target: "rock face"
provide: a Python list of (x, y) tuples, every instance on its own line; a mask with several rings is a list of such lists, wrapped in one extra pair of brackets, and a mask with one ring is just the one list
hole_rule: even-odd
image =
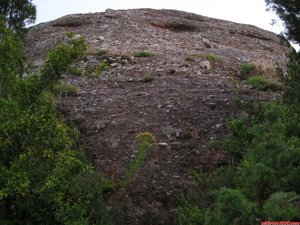
[(284, 56), (286, 50), (283, 46), (280, 39), (274, 33), (268, 32), (250, 25), (246, 25), (220, 20), (205, 17), (194, 14), (171, 10), (135, 9), (137, 10), (108, 10), (103, 13), (79, 14), (69, 15), (48, 23), (40, 24), (32, 28), (28, 36), (28, 48), (31, 50), (27, 53), (34, 58), (38, 58), (54, 46), (61, 40), (65, 39), (65, 33), (70, 31), (83, 36), (95, 51), (98, 49), (108, 49), (114, 52), (130, 52), (138, 50), (147, 50), (161, 53), (167, 55), (175, 53), (182, 55), (201, 52), (207, 52), (214, 53), (239, 62), (246, 62), (264, 60), (281, 61)]
[[(254, 92), (239, 77), (239, 66), (244, 63), (255, 63), (263, 69), (270, 69), (277, 63), (283, 66), (287, 60), (285, 55), (290, 49), (274, 34), (249, 25), (244, 25), (205, 17), (189, 13), (171, 10), (136, 9), (137, 10), (108, 10), (103, 13), (69, 15), (48, 23), (40, 24), (30, 29), (27, 39), (27, 52), (36, 66), (40, 66), (45, 53), (59, 42), (65, 39), (65, 33), (70, 32), (84, 37), (88, 44), (87, 57), (76, 65), (86, 70), (91, 67), (96, 68), (103, 62), (103, 53), (110, 65), (109, 69), (93, 77), (66, 75), (66, 81), (79, 87), (77, 96), (58, 99), (58, 106), (67, 119), (76, 124), (81, 133), (80, 143), (92, 157), (96, 170), (118, 180), (124, 173), (126, 166), (134, 156), (136, 150), (135, 137), (138, 132), (150, 131), (156, 137), (158, 144), (149, 154), (143, 166), (129, 185), (126, 194), (121, 198), (114, 198), (111, 204), (120, 206), (117, 224), (176, 224), (176, 214), (178, 210), (178, 197), (189, 190), (198, 187), (188, 174), (191, 169), (201, 169), (209, 170), (216, 166), (226, 163), (225, 155), (211, 150), (209, 146), (211, 140), (226, 135), (226, 121), (240, 113), (234, 108), (234, 100), (238, 97), (237, 92), (245, 99), (254, 96)], [(137, 51), (152, 51), (154, 56), (146, 58), (134, 56)], [(259, 98), (266, 99), (275, 98), (280, 94), (271, 92), (262, 92)], [(110, 52), (104, 53), (103, 48)]]

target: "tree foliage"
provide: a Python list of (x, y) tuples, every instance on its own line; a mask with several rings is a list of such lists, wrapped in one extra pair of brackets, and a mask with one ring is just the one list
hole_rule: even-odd
[(281, 73), (281, 77), (285, 87), (284, 90), (284, 101), (292, 107), (299, 112), (300, 112), (300, 91), (299, 93), (300, 87), (300, 52), (292, 51), (289, 55), (289, 60), (287, 68), (287, 72), (285, 75), (282, 71)]
[(35, 5), (32, 4), (32, 0), (1, 0), (0, 3), (0, 14), (2, 15), (6, 25), (6, 27), (14, 31), (19, 32), (23, 32), (26, 25), (34, 23), (36, 18), (36, 9)]
[(1, 86), (0, 95), (0, 224), (9, 225), (33, 224), (48, 225), (76, 224), (80, 225), (95, 224), (109, 224), (103, 202), (103, 190), (111, 186), (109, 181), (94, 175), (92, 168), (85, 158), (83, 152), (75, 148), (74, 139), (77, 135), (76, 130), (70, 128), (65, 124), (64, 120), (57, 115), (52, 92), (53, 86), (59, 82), (61, 75), (69, 69), (72, 61), (81, 57), (85, 48), (83, 38), (72, 39), (67, 43), (61, 44), (47, 55), (44, 68), (37, 74), (22, 77), (22, 64), (24, 60), (22, 52), (22, 43), (17, 39), (12, 31), (2, 28), (3, 32), (0, 41), (0, 82)]
[[(286, 31), (285, 34), (288, 39), (300, 45), (300, 1), (292, 0), (265, 0), (267, 5), (269, 9), (274, 11), (284, 23)], [(300, 52), (292, 51), (289, 55), (289, 62), (287, 66), (288, 70), (286, 74), (281, 73), (281, 77), (285, 87), (284, 90), (284, 99), (286, 103), (295, 108), (300, 109), (300, 91), (299, 93), (300, 87)]]
[(23, 64), (25, 59), (23, 51), (22, 52), (23, 47), (23, 43), (9, 30), (5, 29), (4, 24), (0, 22), (0, 50), (1, 54), (0, 67), (0, 96), (6, 95), (12, 91), (11, 89), (14, 88), (14, 83), (16, 78), (22, 74), (23, 68)]
[(269, 10), (273, 10), (279, 17), (284, 23), (286, 29), (285, 33), (289, 40), (290, 40), (299, 44), (300, 44), (300, 1), (296, 0), (265, 0)]

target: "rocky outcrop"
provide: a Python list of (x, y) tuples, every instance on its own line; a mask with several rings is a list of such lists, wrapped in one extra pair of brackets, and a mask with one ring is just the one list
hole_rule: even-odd
[[(189, 174), (189, 170), (201, 168), (207, 170), (226, 162), (226, 155), (210, 150), (210, 141), (226, 135), (226, 121), (240, 114), (233, 104), (237, 97), (247, 99), (256, 93), (239, 78), (239, 66), (244, 63), (253, 63), (271, 69), (277, 63), (283, 66), (287, 60), (285, 56), (289, 49), (276, 34), (251, 26), (209, 18), (189, 13), (171, 10), (136, 9), (134, 10), (108, 10), (103, 13), (69, 15), (53, 21), (32, 27), (27, 38), (27, 53), (31, 58), (35, 66), (39, 67), (46, 52), (66, 37), (65, 33), (70, 32), (84, 37), (88, 45), (87, 56), (76, 65), (85, 70), (98, 67), (103, 61), (103, 53), (110, 68), (94, 77), (67, 75), (65, 81), (78, 86), (78, 95), (57, 100), (57, 105), (68, 120), (77, 126), (80, 131), (80, 144), (86, 149), (93, 160), (96, 171), (105, 173), (112, 178), (119, 179), (124, 173), (126, 166), (134, 157), (136, 151), (135, 136), (138, 132), (150, 131), (156, 137), (158, 144), (150, 153), (141, 169), (128, 187), (126, 194), (113, 199), (112, 205), (120, 207), (117, 224), (176, 224), (176, 214), (178, 210), (177, 200), (180, 195), (197, 186)], [(261, 92), (260, 98), (265, 99), (276, 98), (280, 93), (271, 92)], [(149, 51), (155, 54), (151, 57), (143, 58), (134, 56), (136, 51)]]
[(171, 10), (133, 9), (135, 10), (107, 10), (103, 13), (97, 13), (69, 15), (47, 23), (43, 23), (33, 27), (30, 31), (27, 40), (28, 54), (35, 59), (39, 58), (60, 41), (64, 39), (66, 32), (73, 32), (84, 37), (92, 49), (96, 51), (100, 49), (108, 49), (114, 52), (130, 52), (138, 50), (147, 50), (157, 52), (168, 55), (175, 52), (181, 55), (195, 53), (199, 52), (214, 53), (239, 62), (259, 61), (261, 59), (281, 62), (284, 58), (287, 48), (281, 43), (281, 39), (276, 34), (263, 30), (251, 25), (247, 25), (209, 18), (194, 14)]

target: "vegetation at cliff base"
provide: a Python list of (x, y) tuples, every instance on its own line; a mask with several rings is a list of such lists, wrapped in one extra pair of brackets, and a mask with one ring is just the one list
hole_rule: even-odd
[(56, 113), (54, 97), (52, 93), (56, 91), (63, 73), (67, 71), (73, 61), (83, 56), (85, 45), (82, 38), (76, 39), (71, 38), (69, 42), (61, 44), (47, 54), (44, 67), (36, 74), (23, 76), (25, 61), (23, 52), (22, 43), (11, 30), (5, 28), (2, 23), (0, 42), (0, 53), (1, 57), (0, 66), (0, 224), (6, 225), (31, 224), (50, 225), (61, 224), (109, 224), (104, 201), (103, 191), (111, 186), (111, 182), (94, 174), (92, 166), (86, 159), (84, 152), (76, 148), (75, 143), (77, 131), (67, 126), (63, 119)]
[[(200, 190), (183, 200), (179, 213), (178, 220), (179, 224), (202, 224), (206, 225), (219, 224), (234, 224), (247, 225), (260, 224), (264, 221), (300, 221), (300, 215), (300, 117), (300, 52), (292, 51), (289, 56), (289, 60), (287, 73), (280, 71), (279, 75), (283, 84), (283, 97), (281, 101), (263, 103), (256, 100), (246, 103), (240, 102), (239, 106), (245, 111), (245, 115), (228, 123), (229, 135), (223, 140), (213, 142), (214, 150), (228, 153), (228, 163), (212, 172), (198, 171), (193, 173), (194, 178), (198, 181)], [(267, 5), (279, 15), (286, 25), (286, 36), (291, 40), (299, 44), (300, 42), (299, 35), (300, 29), (299, 25), (300, 5), (295, 1), (266, 0)], [(256, 67), (252, 64), (243, 64), (240, 69), (240, 75), (245, 78), (247, 83), (259, 90), (264, 90), (268, 88), (274, 88), (272, 84), (262, 76), (256, 76)]]

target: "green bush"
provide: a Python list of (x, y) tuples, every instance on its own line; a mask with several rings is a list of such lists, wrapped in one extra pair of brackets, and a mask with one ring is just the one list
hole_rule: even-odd
[(256, 65), (254, 64), (244, 64), (240, 66), (240, 74), (242, 79), (245, 79), (252, 75), (254, 75), (258, 72), (257, 69)]
[(230, 131), (229, 137), (223, 141), (222, 145), (222, 149), (226, 149), (227, 152), (229, 152), (233, 162), (238, 162), (243, 159), (245, 158), (247, 151), (247, 144), (252, 141), (253, 137), (251, 130), (247, 129), (248, 123), (247, 119), (243, 118), (240, 119), (232, 120), (228, 122), (228, 127)]
[(44, 81), (48, 81), (43, 85), (46, 86), (50, 84), (48, 82), (51, 82), (56, 81), (61, 78), (61, 75), (69, 70), (72, 62), (77, 59), (83, 57), (86, 46), (82, 37), (77, 39), (72, 39), (67, 43), (61, 43), (58, 47), (54, 49), (50, 52), (48, 54), (45, 61), (45, 65), (41, 72), (42, 78)]
[(254, 203), (249, 201), (240, 191), (235, 189), (221, 188), (216, 193), (216, 200), (213, 208), (210, 215), (205, 223), (207, 225), (219, 224), (220, 225), (236, 224), (243, 225), (251, 225), (255, 224), (256, 215), (257, 211), (257, 207)]
[[(223, 181), (217, 173), (202, 173), (198, 176), (194, 176), (203, 190), (198, 194), (202, 200), (196, 204), (191, 202), (191, 207), (197, 206), (200, 212), (205, 212), (210, 211), (209, 217), (205, 216), (206, 222), (201, 224), (222, 224), (222, 221), (228, 221), (223, 224), (230, 224), (229, 221), (236, 221), (237, 224), (247, 224), (246, 220), (253, 218), (269, 219), (276, 220), (280, 218), (286, 220), (292, 220), (299, 217), (295, 212), (295, 203), (297, 202), (300, 191), (300, 171), (299, 167), (300, 157), (300, 115), (288, 106), (273, 102), (269, 102), (264, 104), (245, 104), (247, 115), (243, 118), (235, 120), (229, 123), (229, 134), (227, 138), (214, 145), (216, 149), (229, 153), (229, 164), (237, 165), (235, 170), (227, 174), (232, 174), (233, 182), (224, 182), (228, 176), (223, 173)], [(207, 202), (211, 201), (211, 197), (207, 198), (213, 190), (220, 191), (224, 187), (229, 187), (238, 191), (243, 197), (234, 192), (227, 191), (228, 201), (226, 204), (232, 205), (231, 201), (238, 198), (256, 204), (258, 208), (265, 208), (260, 212), (253, 210), (249, 218), (249, 208), (241, 208), (241, 212), (245, 213), (245, 216), (238, 213), (234, 214), (235, 210), (231, 211), (222, 210), (220, 199), (216, 196), (214, 205), (210, 206)], [(278, 194), (287, 191), (292, 192), (297, 196), (291, 197), (283, 197), (287, 194)], [(282, 199), (289, 199), (290, 205)], [(282, 208), (286, 203), (286, 211)], [(250, 224), (257, 224), (253, 220)], [(202, 213), (200, 218), (204, 219)], [(225, 171), (229, 169), (224, 167)], [(225, 195), (224, 191), (220, 192)], [(241, 218), (248, 218), (244, 220)]]
[(300, 196), (298, 195), (294, 192), (275, 192), (277, 193), (273, 193), (270, 197), (265, 203), (263, 207), (265, 216), (266, 216), (266, 220), (271, 221), (290, 221), (299, 220), (300, 216), (300, 213), (299, 206), (296, 205), (299, 204)]
[(179, 210), (178, 217), (178, 221), (179, 225), (189, 225), (204, 224), (205, 220), (205, 215), (197, 205), (192, 205), (188, 202), (186, 200), (182, 202), (180, 207)]
[(270, 81), (264, 77), (259, 75), (255, 75), (257, 76), (252, 76), (248, 78), (247, 77), (246, 84), (250, 85), (256, 89), (259, 90), (267, 90), (269, 89), (274, 90), (278, 89), (278, 86), (274, 83)]
[(0, 96), (7, 96), (15, 87), (15, 82), (16, 76), (22, 76), (23, 70), (24, 69), (25, 55), (23, 51), (23, 43), (10, 31), (1, 27), (1, 18), (0, 20), (0, 51), (1, 55), (0, 66)]
[(145, 58), (154, 57), (155, 55), (155, 53), (146, 51), (138, 51), (140, 52), (135, 52), (134, 55), (134, 57), (140, 57)]
[(104, 212), (97, 215), (96, 209), (100, 202), (104, 202), (103, 191), (111, 186), (110, 181), (103, 178), (96, 177), (93, 173), (92, 167), (87, 161), (83, 152), (76, 149), (74, 141), (77, 136), (77, 131), (68, 127), (62, 118), (58, 116), (55, 110), (54, 98), (52, 94), (54, 87), (58, 84), (62, 74), (66, 72), (73, 61), (78, 59), (82, 56), (85, 47), (83, 39), (74, 39), (60, 45), (48, 54), (44, 67), (38, 74), (22, 77), (22, 49), (19, 49), (20, 44), (11, 33), (6, 31), (0, 40), (0, 75), (2, 86), (0, 98), (0, 224), (9, 225), (34, 224), (48, 225), (75, 224), (110, 224), (105, 213), (105, 206), (100, 209)]
[(240, 186), (243, 192), (248, 197), (257, 201), (262, 201), (266, 200), (270, 193), (274, 192), (276, 189), (276, 172), (274, 169), (267, 166), (262, 163), (257, 163), (250, 161), (244, 160), (241, 165), (239, 169), (238, 178), (237, 176), (239, 186)]

